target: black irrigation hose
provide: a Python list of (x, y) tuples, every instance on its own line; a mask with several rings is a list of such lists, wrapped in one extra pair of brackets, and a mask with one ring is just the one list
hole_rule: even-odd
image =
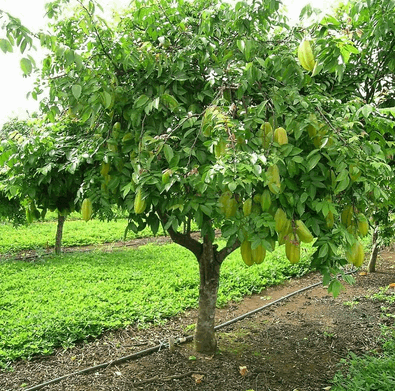
[[(58, 383), (62, 380), (75, 375), (85, 374), (93, 371), (99, 369), (122, 363), (126, 361), (136, 359), (159, 351), (163, 348), (168, 348), (170, 343), (164, 342), (160, 344), (152, 347), (120, 358), (112, 361), (94, 366), (75, 372), (64, 375), (27, 389), (24, 391), (36, 391), (48, 385)], [(215, 330), (225, 327), (254, 314), (272, 305), (289, 298), (295, 295), (322, 284), (322, 281), (321, 281), (305, 287), (284, 296), (249, 312), (232, 319), (219, 325), (215, 326)], [(193, 334), (186, 337), (179, 338), (174, 342), (178, 344), (193, 341)], [(357, 269), (344, 273), (346, 274), (353, 274)]]

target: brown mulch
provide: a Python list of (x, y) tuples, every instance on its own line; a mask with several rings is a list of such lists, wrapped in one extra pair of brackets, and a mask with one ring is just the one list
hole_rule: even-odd
[[(351, 351), (359, 355), (373, 351), (380, 352), (381, 325), (394, 326), (394, 317), (385, 317), (386, 313), (395, 314), (395, 305), (387, 305), (384, 313), (382, 302), (370, 300), (368, 296), (395, 282), (395, 252), (383, 251), (380, 255), (376, 273), (356, 276), (356, 285), (348, 286), (335, 300), (321, 285), (282, 301), (238, 322), (217, 331), (219, 352), (211, 358), (195, 354), (191, 343), (178, 344), (172, 353), (165, 347), (158, 352), (138, 359), (98, 369), (90, 373), (70, 376), (58, 383), (47, 386), (41, 390), (91, 391), (130, 390), (237, 391), (313, 391), (330, 386), (330, 381), (337, 370), (339, 361)], [(105, 333), (101, 338), (66, 350), (60, 348), (52, 355), (14, 363), (12, 372), (0, 372), (0, 391), (6, 391), (26, 389), (58, 377), (138, 352), (166, 341), (171, 337), (180, 337), (192, 334), (197, 311), (193, 310), (168, 320), (165, 325), (142, 329), (133, 327)], [(302, 278), (290, 280), (282, 286), (268, 288), (259, 294), (247, 298), (217, 311), (216, 322), (220, 324), (239, 315), (250, 311), (296, 290), (320, 281), (320, 275), (313, 273)]]

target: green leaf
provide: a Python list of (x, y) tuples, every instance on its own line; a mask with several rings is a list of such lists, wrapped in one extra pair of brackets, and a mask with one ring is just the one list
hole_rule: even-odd
[(72, 93), (75, 99), (78, 100), (81, 95), (82, 89), (82, 87), (78, 84), (76, 84), (72, 86)]
[(229, 237), (237, 233), (238, 229), (238, 226), (235, 224), (233, 224), (228, 227), (224, 228), (222, 231), (222, 236), (226, 238), (227, 237)]
[(157, 233), (158, 232), (160, 223), (158, 219), (155, 218), (151, 223), (150, 225), (153, 235), (155, 236)]
[(27, 58), (22, 58), (20, 62), (20, 65), (22, 70), (25, 75), (29, 75), (32, 71), (32, 65), (31, 61)]
[(13, 51), (13, 49), (11, 43), (6, 39), (0, 39), (0, 49), (5, 53), (9, 52), (12, 53)]
[(242, 40), (237, 40), (236, 44), (237, 44), (238, 49), (243, 53), (244, 53), (245, 47), (245, 42)]
[(308, 195), (305, 191), (300, 197), (300, 201), (301, 203), (305, 203), (308, 197)]
[(122, 194), (123, 199), (124, 198), (128, 195), (132, 188), (132, 183), (130, 182), (124, 186), (121, 190)]
[(212, 210), (211, 206), (207, 206), (203, 204), (201, 204), (200, 207), (204, 214), (205, 214), (210, 217), (212, 216)]
[(317, 165), (321, 158), (321, 155), (319, 154), (314, 154), (308, 161), (306, 167), (308, 172), (310, 171)]
[(262, 58), (256, 57), (255, 59), (259, 64), (260, 65), (264, 68), (266, 68), (266, 64), (264, 60)]
[(350, 180), (348, 176), (346, 176), (337, 186), (335, 190), (335, 194), (337, 194), (345, 190), (348, 186), (350, 182)]
[(174, 153), (172, 149), (169, 145), (165, 144), (163, 147), (163, 149), (165, 156), (166, 159), (169, 164), (172, 160), (174, 156)]
[(303, 163), (304, 160), (303, 157), (300, 156), (296, 156), (292, 158), (293, 161), (299, 164)]
[(318, 257), (323, 258), (328, 254), (328, 245), (326, 242), (325, 244), (321, 246), (319, 252)]
[(237, 186), (237, 183), (235, 182), (230, 182), (228, 185), (229, 192), (230, 190), (232, 193), (236, 190)]
[(336, 280), (332, 280), (329, 285), (328, 290), (328, 292), (333, 294), (334, 298), (336, 298), (344, 288), (340, 281)]
[[(112, 95), (106, 91), (103, 91), (103, 95), (104, 105), (107, 110), (111, 105), (112, 101)], [(78, 99), (77, 97), (76, 99)]]
[(171, 110), (173, 111), (178, 107), (178, 103), (174, 96), (165, 93), (161, 95), (161, 100), (163, 104)]
[(143, 106), (148, 102), (149, 98), (147, 95), (143, 94), (136, 100), (134, 104), (134, 108), (139, 108)]

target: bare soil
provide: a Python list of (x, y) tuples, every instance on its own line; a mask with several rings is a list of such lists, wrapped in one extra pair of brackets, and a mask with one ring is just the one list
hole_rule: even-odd
[[(330, 386), (330, 381), (337, 370), (339, 361), (351, 351), (359, 355), (380, 353), (381, 325), (395, 326), (393, 317), (386, 317), (385, 313), (395, 314), (395, 305), (389, 306), (369, 298), (370, 295), (395, 282), (395, 251), (381, 251), (376, 273), (364, 275), (356, 274), (356, 284), (348, 287), (335, 299), (320, 285), (281, 301), (255, 314), (217, 331), (218, 351), (212, 358), (195, 354), (191, 343), (176, 344), (173, 353), (164, 345), (160, 351), (137, 359), (132, 359), (116, 365), (107, 365), (88, 373), (69, 376), (60, 382), (43, 387), (42, 390), (91, 391), (130, 390), (229, 391), (316, 391)], [(196, 311), (192, 310), (171, 319), (164, 325), (141, 329), (134, 327), (108, 332), (97, 339), (66, 350), (58, 349), (53, 355), (16, 362), (12, 372), (0, 372), (0, 391), (28, 389), (53, 379), (120, 358), (165, 342), (171, 337), (179, 338), (193, 334)], [(216, 322), (221, 324), (235, 317), (260, 307), (299, 289), (320, 281), (320, 275), (313, 273), (302, 278), (290, 280), (281, 286), (267, 288), (258, 295), (251, 296), (217, 311)]]

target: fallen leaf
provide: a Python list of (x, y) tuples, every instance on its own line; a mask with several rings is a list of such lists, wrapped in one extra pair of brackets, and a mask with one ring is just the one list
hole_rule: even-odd
[(368, 273), (365, 271), (363, 271), (358, 274), (361, 276), (366, 276)]
[(390, 288), (395, 288), (395, 283), (392, 283), (390, 284), (389, 285)]
[(196, 384), (200, 384), (201, 383), (203, 378), (204, 378), (204, 375), (200, 374), (192, 374), (192, 376), (195, 380)]
[(244, 376), (242, 377), (246, 376), (246, 375), (248, 371), (246, 366), (240, 366), (239, 369), (241, 376)]

